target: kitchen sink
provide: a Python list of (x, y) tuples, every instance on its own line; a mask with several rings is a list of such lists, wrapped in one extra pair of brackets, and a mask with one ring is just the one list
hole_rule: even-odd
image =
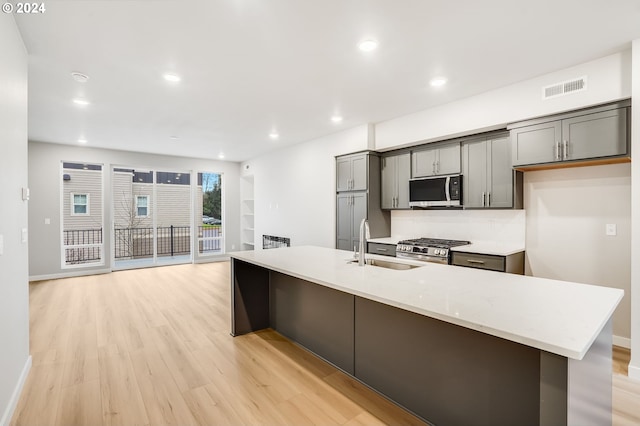
[[(415, 265), (402, 263), (383, 260), (376, 259), (372, 259), (368, 258), (370, 259), (365, 259), (365, 264), (368, 265), (390, 269), (399, 270), (407, 270), (417, 268), (424, 265)], [(348, 262), (349, 264), (353, 264), (357, 265), (359, 260), (355, 259)]]

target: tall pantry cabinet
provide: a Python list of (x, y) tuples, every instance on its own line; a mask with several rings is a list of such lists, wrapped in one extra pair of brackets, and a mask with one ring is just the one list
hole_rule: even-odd
[(336, 159), (336, 248), (351, 251), (358, 248), (360, 223), (364, 219), (368, 219), (371, 238), (390, 237), (390, 212), (381, 210), (381, 192), (380, 181), (381, 175), (379, 154), (371, 152), (361, 152), (337, 157)]

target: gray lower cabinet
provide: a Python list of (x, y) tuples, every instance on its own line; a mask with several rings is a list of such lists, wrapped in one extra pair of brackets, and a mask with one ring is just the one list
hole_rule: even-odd
[(367, 251), (368, 253), (388, 256), (395, 257), (396, 255), (396, 245), (394, 244), (368, 242)]
[(283, 335), (299, 343), (324, 359), (350, 374), (354, 374), (354, 296), (346, 293), (321, 286), (287, 275), (270, 271), (270, 326)]
[(513, 166), (524, 166), (541, 164), (560, 163), (573, 161), (625, 156), (629, 155), (628, 142), (629, 131), (628, 120), (629, 108), (616, 104), (563, 115), (554, 120), (549, 118), (529, 121), (510, 125), (512, 149)]
[(381, 209), (409, 209), (409, 182), (411, 175), (411, 164), (410, 153), (388, 156), (382, 158), (381, 175)]
[(336, 187), (337, 191), (352, 191), (367, 190), (368, 177), (368, 155), (365, 153), (360, 153), (358, 154), (349, 155), (338, 157), (336, 160)]
[(452, 265), (476, 268), (524, 275), (524, 252), (519, 252), (504, 256), (500, 255), (495, 255), (463, 252), (457, 251), (452, 251)]
[[(540, 401), (540, 351), (536, 349), (413, 313), (370, 300), (355, 297), (355, 377), (435, 425), (459, 426), (478, 425), (538, 425), (541, 413)], [(554, 418), (548, 424), (563, 424), (562, 419)]]
[(412, 161), (412, 178), (440, 175), (457, 174), (461, 172), (460, 153), (460, 141), (455, 141), (442, 144), (438, 144), (426, 149), (416, 150), (411, 153)]
[(466, 141), (462, 145), (463, 204), (467, 208), (521, 208), (520, 203), (513, 202), (521, 200), (522, 189), (520, 176), (513, 169), (511, 163), (511, 141), (507, 133), (500, 135), (485, 137), (479, 139)]
[(367, 217), (367, 192), (353, 192), (351, 193), (341, 193), (337, 195), (337, 248), (344, 250), (353, 250), (359, 245), (359, 228), (361, 221)]

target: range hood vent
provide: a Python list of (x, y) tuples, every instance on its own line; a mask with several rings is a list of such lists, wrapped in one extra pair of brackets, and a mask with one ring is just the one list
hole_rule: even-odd
[(587, 88), (587, 76), (582, 76), (582, 77), (550, 85), (542, 88), (542, 96), (543, 100), (549, 99), (561, 96), (586, 90)]

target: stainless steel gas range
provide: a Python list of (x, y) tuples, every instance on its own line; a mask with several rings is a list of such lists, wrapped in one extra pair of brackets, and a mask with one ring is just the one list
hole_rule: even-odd
[(396, 247), (396, 257), (400, 257), (405, 258), (445, 264), (451, 264), (450, 248), (470, 244), (470, 241), (451, 240), (428, 238), (413, 239), (399, 241)]

